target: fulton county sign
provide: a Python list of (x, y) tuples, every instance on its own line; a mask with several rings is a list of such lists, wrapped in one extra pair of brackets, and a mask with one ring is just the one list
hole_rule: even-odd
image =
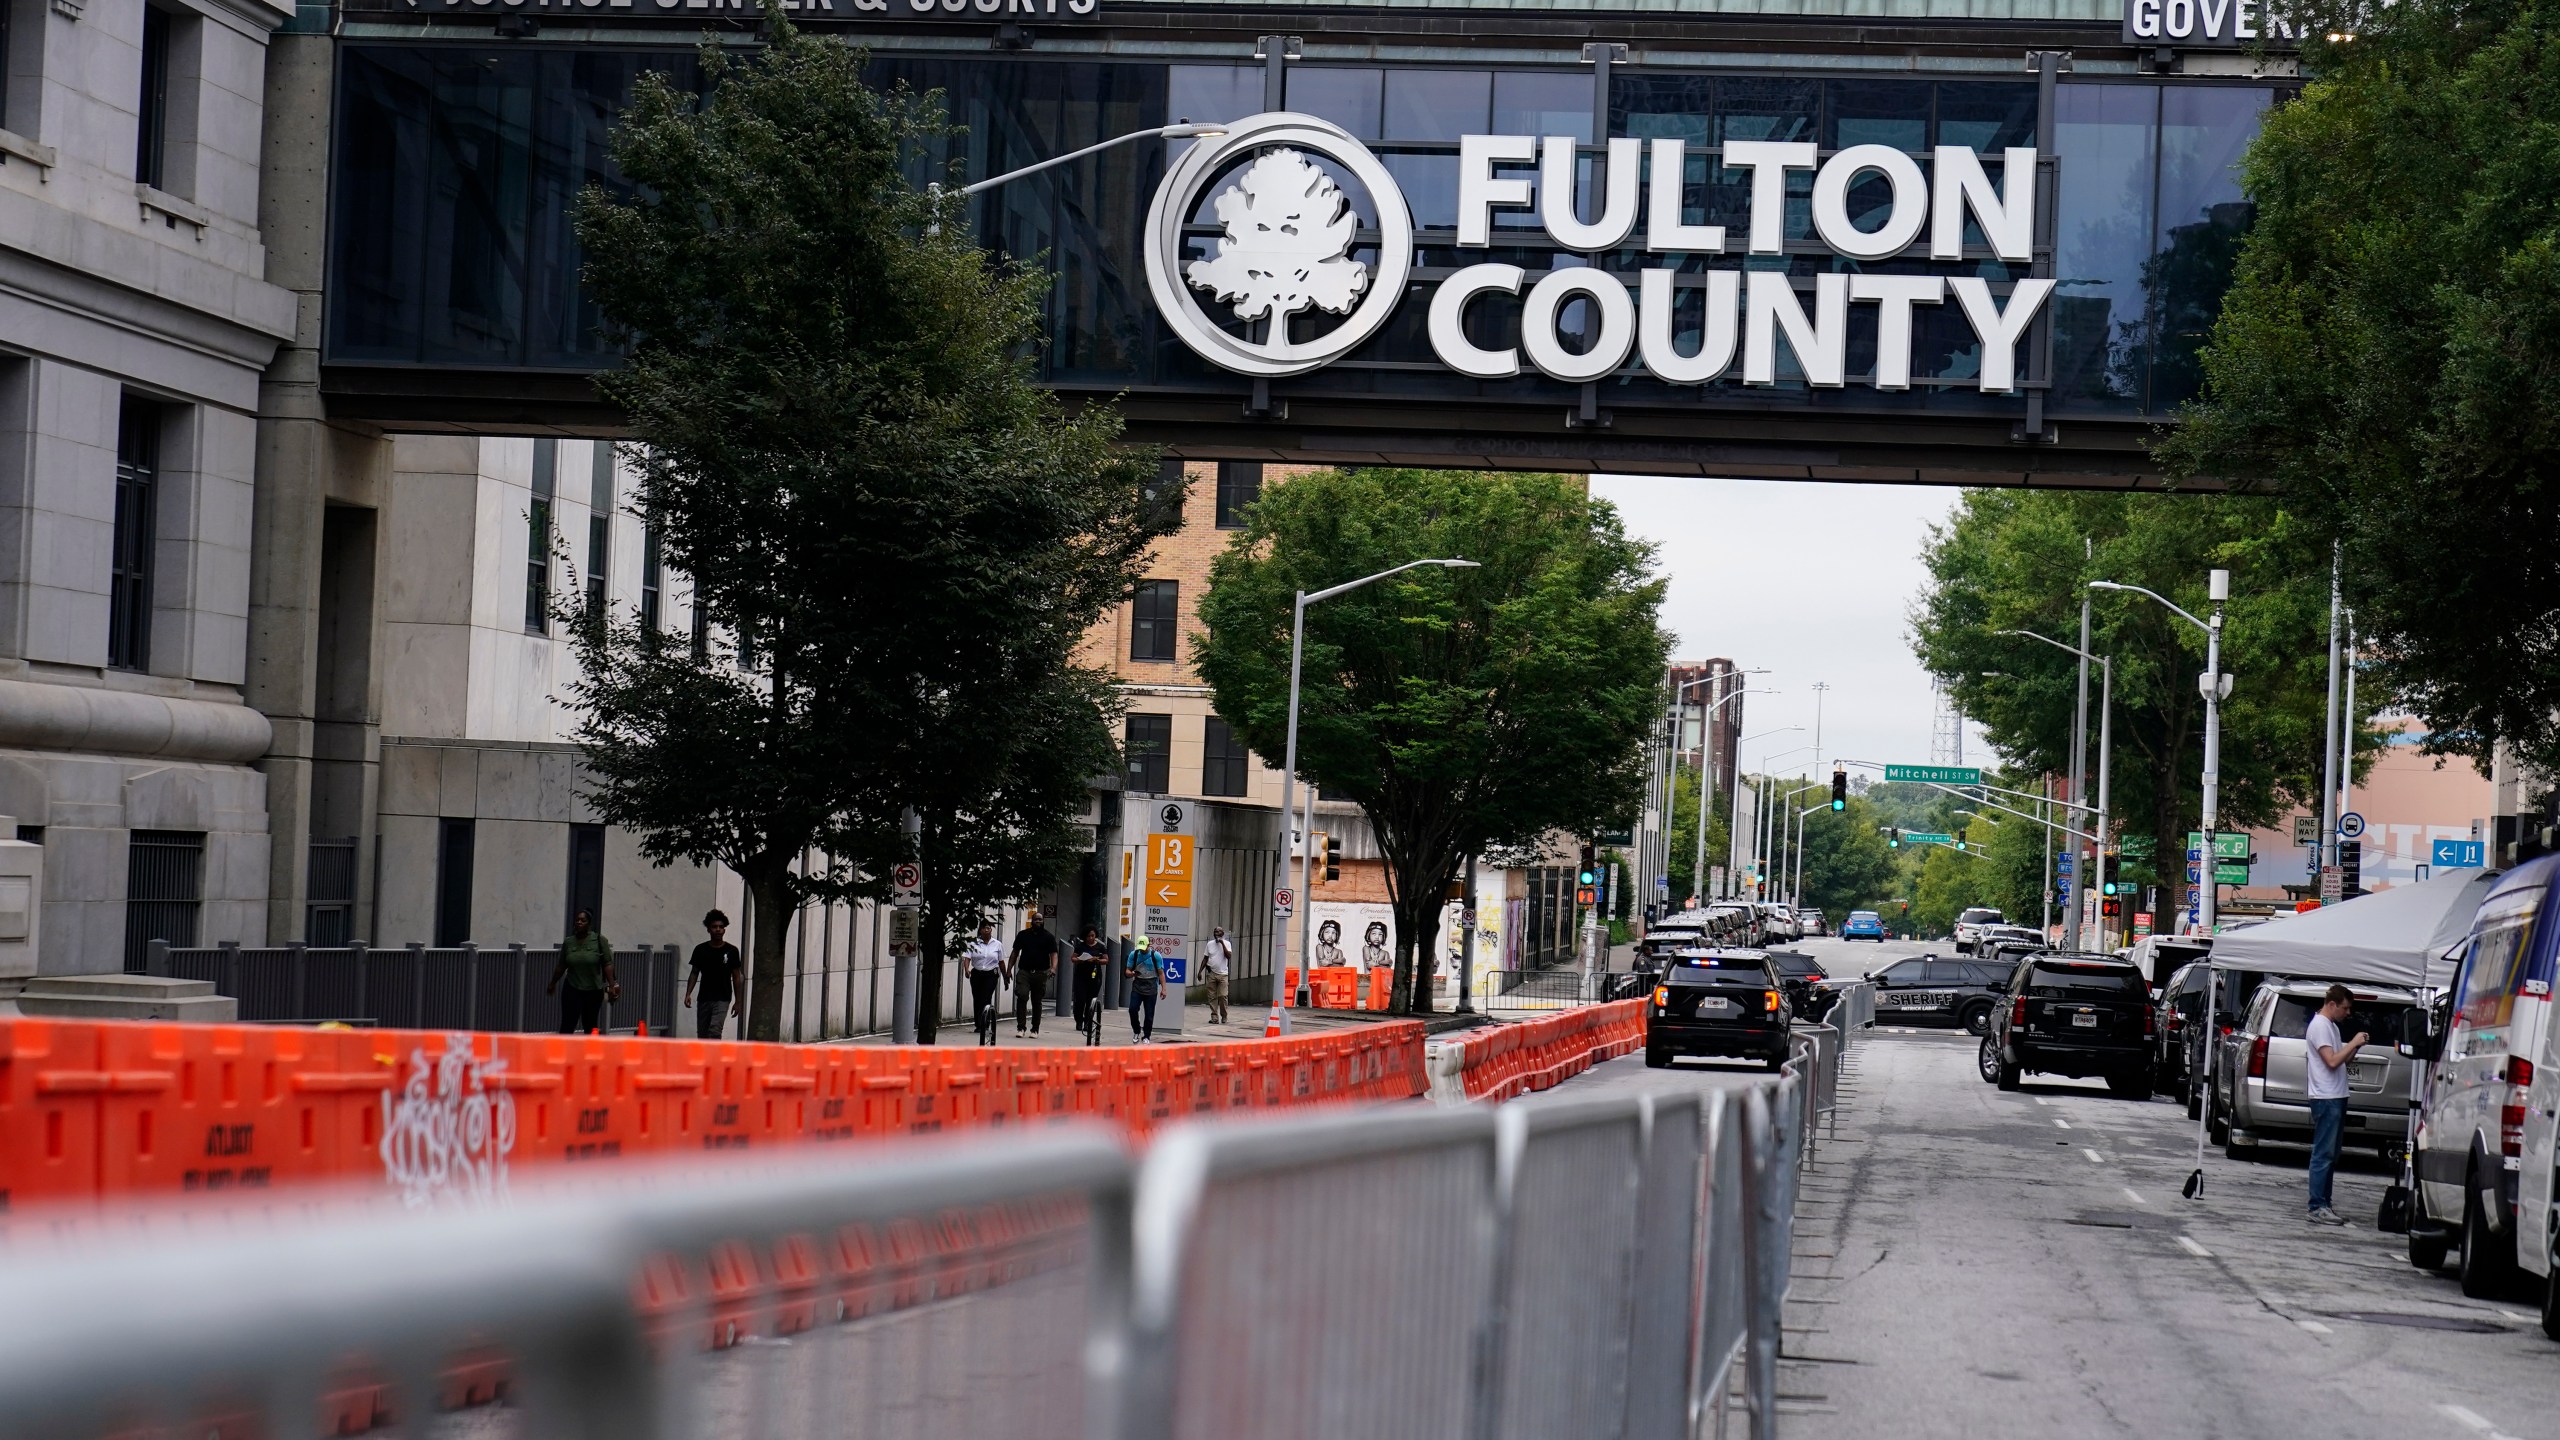
[[(1813, 142), (1727, 140), (1711, 161), (1748, 177), (1748, 220), (1737, 228), (1689, 222), (1683, 210), (1689, 142), (1669, 138), (1608, 140), (1595, 220), (1577, 186), (1593, 172), (1570, 136), (1466, 135), (1459, 141), (1456, 248), (1492, 249), (1498, 212), (1527, 210), (1564, 249), (1597, 255), (1632, 248), (1666, 260), (1627, 276), (1589, 265), (1534, 272), (1498, 261), (1463, 265), (1438, 283), (1428, 300), (1427, 339), (1438, 362), (1463, 376), (1501, 381), (1531, 370), (1560, 382), (1596, 382), (1634, 361), (1669, 384), (1706, 385), (1738, 370), (1745, 385), (1776, 385), (1781, 340), (1811, 387), (1846, 386), (1851, 307), (1875, 306), (1877, 390), (1910, 389), (1915, 308), (1953, 303), (1981, 344), (1976, 383), (1986, 393), (2017, 388), (2016, 348), (2054, 289), (2051, 278), (2015, 278), (2002, 296), (1979, 274), (1823, 273), (1811, 276), (1811, 307), (1784, 269), (1747, 269), (1749, 256), (1783, 256), (1790, 174), (1809, 170), (1811, 228), (1831, 253), (1862, 264), (1917, 257), (1965, 270), (1968, 219), (1999, 260), (2022, 266), (2032, 259), (2038, 180), (2035, 150), (2009, 147), (1991, 164), (1971, 147), (1939, 146), (1926, 158), (1872, 143), (1823, 154)], [(1415, 268), (1414, 221), (1394, 178), (1360, 140), (1313, 115), (1274, 112), (1250, 116), (1193, 145), (1171, 165), (1154, 198), (1144, 238), (1148, 285), (1162, 317), (1190, 349), (1229, 372), (1265, 379), (1304, 375), (1348, 354), (1388, 324)], [(1187, 255), (1184, 229), (1212, 182), (1227, 180), (1210, 205), (1222, 232), (1204, 258)], [(1516, 307), (1518, 344), (1494, 347), (1469, 334), (1469, 320), (1497, 306)], [(1871, 176), (1882, 180), (1891, 199), (1871, 225), (1851, 215), (1850, 190)], [(1703, 288), (1705, 308), (1693, 341), (1674, 324), (1679, 288)], [(1348, 191), (1311, 154), (1358, 182), (1373, 213), (1359, 214)], [(1685, 272), (1670, 256), (1734, 256), (1733, 264)], [(1364, 225), (1377, 233), (1376, 264), (1351, 257)], [(1567, 344), (1566, 315), (1579, 302), (1581, 347)], [(1211, 315), (1221, 305), (1243, 333)], [(1324, 330), (1319, 315), (1344, 317)]]

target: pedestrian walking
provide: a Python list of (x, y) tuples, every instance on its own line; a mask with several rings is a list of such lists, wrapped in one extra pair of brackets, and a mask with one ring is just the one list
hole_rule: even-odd
[(1049, 986), (1060, 948), (1059, 938), (1049, 932), (1038, 909), (1029, 912), (1025, 925), (1013, 942), (1010, 958), (1014, 987), (1014, 1013), (1018, 1036), (1039, 1034)]
[(2347, 1223), (2333, 1207), (2332, 1182), (2349, 1094), (2346, 1067), (2369, 1042), (2370, 1036), (2361, 1029), (2352, 1040), (2342, 1041), (2340, 1025), (2350, 1017), (2354, 996), (2344, 984), (2333, 984), (2326, 990), (2323, 1004), (2306, 1026), (2309, 1107), (2312, 1113), (2313, 1133), (2308, 1182), (2308, 1220), (2315, 1224), (2339, 1226)]
[(1099, 1012), (1109, 952), (1096, 927), (1088, 924), (1074, 947), (1071, 962), (1071, 991), (1077, 1027), (1086, 1036), (1090, 1045), (1100, 1044)]
[(611, 942), (595, 930), (591, 914), (584, 909), (574, 912), (571, 933), (561, 944), (555, 969), (546, 988), (546, 995), (560, 992), (564, 977), (568, 988), (562, 998), (558, 1034), (580, 1034), (594, 1032), (602, 1025), (602, 1009), (607, 1001), (620, 998)]
[(1206, 996), (1212, 1023), (1223, 1024), (1228, 1022), (1228, 998), (1233, 949), (1222, 926), (1214, 927), (1212, 937), (1202, 955)]
[(1153, 951), (1147, 937), (1140, 935), (1124, 963), (1124, 979), (1128, 985), (1128, 1002), (1133, 1039), (1138, 1042), (1151, 1040), (1156, 1007), (1162, 980), (1160, 957)]
[(967, 975), (972, 995), (976, 1028), (980, 1046), (997, 1045), (996, 1022), (996, 996), (1005, 960), (1005, 948), (996, 939), (993, 922), (982, 922), (976, 942), (966, 948)]
[(697, 1014), (697, 1038), (708, 1040), (722, 1037), (744, 967), (740, 949), (724, 940), (729, 920), (723, 911), (714, 908), (705, 915), (703, 922), (708, 938), (694, 947), (689, 960), (689, 971), (683, 998), (684, 1007), (693, 1008), (698, 986), (702, 1004)]

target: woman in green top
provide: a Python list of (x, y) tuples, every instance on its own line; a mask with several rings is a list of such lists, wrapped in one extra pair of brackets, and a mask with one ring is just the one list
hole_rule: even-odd
[(609, 940), (594, 930), (591, 914), (583, 909), (574, 913), (572, 933), (560, 945), (557, 964), (546, 988), (546, 994), (558, 993), (564, 976), (569, 984), (562, 999), (559, 1034), (590, 1033), (601, 1028), (603, 1004), (619, 998), (619, 987), (613, 964), (613, 949)]

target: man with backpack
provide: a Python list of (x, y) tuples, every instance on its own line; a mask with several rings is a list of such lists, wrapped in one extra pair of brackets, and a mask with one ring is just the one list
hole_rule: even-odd
[(1128, 990), (1128, 1002), (1134, 1044), (1152, 1040), (1152, 1028), (1163, 975), (1160, 958), (1152, 949), (1147, 936), (1141, 935), (1136, 939), (1123, 967)]

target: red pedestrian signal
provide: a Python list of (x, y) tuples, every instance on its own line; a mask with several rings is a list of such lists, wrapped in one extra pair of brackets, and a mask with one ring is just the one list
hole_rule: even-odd
[(1586, 886), (1578, 888), (1576, 892), (1576, 904), (1583, 906), (1590, 906), (1597, 903), (1596, 888)]

